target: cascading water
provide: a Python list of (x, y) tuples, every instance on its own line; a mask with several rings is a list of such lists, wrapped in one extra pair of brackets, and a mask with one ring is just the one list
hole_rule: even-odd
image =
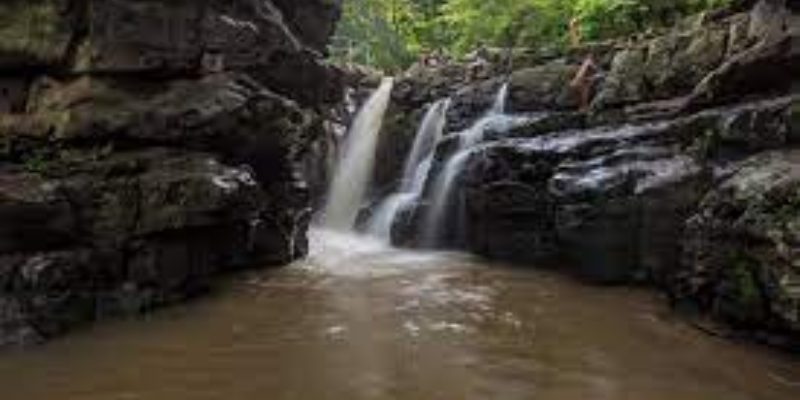
[(423, 245), (430, 247), (439, 246), (442, 233), (442, 229), (446, 221), (447, 210), (450, 210), (449, 203), (456, 180), (468, 161), (471, 154), (470, 149), (457, 152), (446, 162), (445, 166), (437, 178), (432, 192), (433, 197), (426, 215), (422, 233), (423, 241)]
[(450, 103), (450, 98), (437, 101), (431, 105), (424, 118), (419, 128), (411, 151), (405, 165), (402, 184), (404, 191), (410, 190), (416, 182), (418, 175), (417, 171), (419, 167), (432, 152), (436, 143), (442, 134), (446, 120), (446, 113)]
[(412, 149), (405, 163), (403, 176), (399, 190), (390, 196), (379, 206), (370, 222), (369, 232), (382, 239), (390, 241), (392, 227), (398, 214), (415, 201), (422, 195), (433, 159), (433, 151), (436, 143), (442, 135), (446, 119), (446, 113), (450, 103), (450, 99), (444, 99), (436, 102), (430, 106), (417, 132)]
[(359, 112), (349, 132), (344, 151), (337, 168), (329, 192), (322, 221), (323, 228), (343, 231), (349, 231), (353, 229), (373, 171), (378, 135), (382, 125), (384, 115), (389, 104), (393, 83), (392, 78), (385, 78), (379, 87), (365, 104)]
[(509, 87), (509, 83), (504, 83), (500, 88), (496, 96), (493, 104), (489, 114), (498, 115), (505, 114), (507, 106), (506, 107), (508, 97)]
[(422, 244), (428, 247), (435, 247), (441, 245), (442, 235), (442, 229), (446, 224), (449, 213), (452, 196), (456, 181), (467, 163), (475, 145), (479, 143), (488, 129), (507, 126), (511, 120), (505, 113), (509, 87), (507, 83), (501, 86), (490, 109), (468, 129), (458, 133), (459, 139), (459, 145), (457, 149), (446, 161), (433, 186), (433, 198), (426, 213), (422, 233)]

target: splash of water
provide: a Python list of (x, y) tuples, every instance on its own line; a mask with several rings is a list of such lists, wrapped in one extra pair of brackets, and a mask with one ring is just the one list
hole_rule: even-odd
[(387, 241), (391, 241), (391, 231), (398, 214), (415, 202), (422, 195), (432, 162), (434, 146), (442, 134), (446, 120), (446, 113), (450, 103), (449, 98), (438, 101), (430, 106), (417, 132), (413, 146), (404, 166), (404, 172), (399, 190), (395, 193), (386, 198), (376, 210), (368, 229), (369, 233)]
[(384, 200), (376, 210), (370, 221), (368, 229), (368, 233), (376, 237), (387, 241), (391, 240), (392, 229), (397, 216), (411, 204), (415, 201), (416, 197), (414, 193), (398, 192), (390, 195)]
[(365, 104), (359, 112), (349, 133), (345, 146), (344, 154), (339, 163), (331, 185), (321, 225), (329, 229), (343, 231), (350, 231), (354, 228), (358, 213), (363, 201), (373, 171), (378, 135), (382, 125), (384, 115), (389, 104), (393, 83), (392, 78), (386, 78)]

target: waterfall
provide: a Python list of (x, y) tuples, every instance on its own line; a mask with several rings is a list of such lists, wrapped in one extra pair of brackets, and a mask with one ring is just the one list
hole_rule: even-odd
[(349, 231), (353, 229), (369, 183), (372, 176), (378, 139), (378, 134), (381, 128), (384, 115), (389, 104), (393, 83), (392, 78), (385, 78), (379, 87), (372, 95), (359, 112), (349, 132), (342, 157), (339, 162), (329, 192), (322, 222), (323, 227), (341, 231)]
[(446, 120), (446, 114), (450, 103), (450, 99), (443, 99), (432, 104), (427, 111), (417, 131), (412, 148), (405, 162), (403, 175), (399, 190), (385, 199), (376, 210), (370, 222), (368, 232), (382, 239), (391, 241), (391, 231), (397, 215), (407, 207), (412, 204), (422, 195), (433, 159), (433, 152), (436, 143), (442, 134)]
[(436, 143), (442, 134), (446, 120), (446, 113), (450, 103), (450, 99), (445, 99), (435, 102), (427, 111), (417, 132), (412, 149), (405, 163), (402, 183), (404, 191), (410, 191), (418, 178), (417, 173), (418, 168), (432, 152)]
[(425, 216), (422, 234), (423, 244), (428, 247), (440, 246), (442, 239), (442, 230), (448, 223), (447, 218), (450, 213), (452, 196), (455, 189), (457, 180), (463, 170), (466, 166), (473, 149), (483, 138), (487, 129), (501, 127), (505, 129), (513, 121), (505, 113), (509, 87), (507, 82), (500, 87), (492, 105), (486, 113), (469, 128), (456, 134), (459, 136), (459, 145), (457, 149), (444, 163), (444, 167), (439, 174), (433, 186), (433, 197)]
[(506, 113), (507, 103), (509, 88), (509, 83), (507, 82), (500, 86), (500, 88), (496, 96), (493, 104), (489, 114), (501, 115)]
[(439, 246), (442, 233), (442, 229), (447, 222), (447, 211), (450, 210), (449, 204), (456, 180), (465, 166), (471, 154), (469, 148), (458, 152), (446, 162), (435, 183), (431, 201), (425, 218), (424, 229), (422, 233), (423, 245), (430, 247)]

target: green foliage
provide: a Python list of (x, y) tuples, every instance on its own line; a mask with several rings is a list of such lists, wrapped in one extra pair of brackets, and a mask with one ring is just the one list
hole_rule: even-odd
[(419, 21), (416, 8), (408, 0), (346, 0), (344, 10), (344, 15), (334, 40), (333, 55), (337, 59), (390, 69), (406, 65), (415, 59), (420, 39), (415, 29)]
[(31, 152), (31, 153), (26, 156), (23, 161), (23, 166), (26, 171), (32, 173), (44, 173), (48, 169), (51, 156), (48, 151), (41, 150)]
[(729, 4), (731, 0), (464, 0), (346, 0), (343, 20), (335, 40), (333, 54), (337, 59), (371, 65), (391, 70), (405, 67), (419, 57), (421, 53), (439, 50), (454, 56), (462, 55), (480, 46), (501, 47), (519, 46), (524, 47), (563, 47), (568, 45), (570, 20), (578, 19), (582, 40), (597, 40), (626, 35), (654, 27), (669, 25), (689, 14)]
[(68, 31), (64, 25), (57, 2), (50, 0), (30, 0), (26, 1), (6, 1), (0, 4), (0, 51), (12, 53), (17, 53), (47, 62), (56, 61), (57, 57), (61, 56), (62, 47), (69, 38)]
[(639, 31), (643, 31), (652, 26), (667, 26), (673, 24), (679, 19), (687, 15), (705, 10), (725, 6), (731, 2), (727, 0), (678, 0), (674, 1), (652, 0), (577, 0), (575, 7), (575, 14), (581, 21), (583, 30), (587, 38), (598, 39), (628, 34)]
[(718, 289), (719, 296), (715, 305), (715, 312), (720, 315), (729, 319), (734, 322), (746, 324), (755, 321), (764, 320), (766, 311), (765, 303), (756, 273), (757, 266), (756, 262), (748, 259), (744, 254), (737, 254), (725, 271), (721, 285)]

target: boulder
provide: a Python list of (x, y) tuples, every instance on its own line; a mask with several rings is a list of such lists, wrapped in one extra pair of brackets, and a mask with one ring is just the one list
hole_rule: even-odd
[(650, 42), (646, 66), (647, 84), (653, 90), (642, 100), (649, 100), (675, 97), (691, 91), (694, 87), (700, 81), (723, 61), (727, 49), (728, 33), (726, 27), (713, 26), (687, 32), (676, 32), (657, 38)]
[(697, 84), (684, 106), (688, 110), (696, 110), (711, 105), (735, 101), (743, 96), (749, 96), (761, 93), (786, 93), (797, 79), (797, 71), (800, 71), (800, 20), (794, 11), (786, 7), (783, 1), (759, 1), (751, 12), (749, 18), (748, 39), (752, 45), (734, 54)]
[(719, 18), (699, 18), (699, 22), (677, 27), (645, 42), (636, 42), (628, 44), (627, 48), (617, 53), (612, 64), (607, 78), (601, 88), (593, 106), (596, 111), (617, 108), (632, 104), (683, 97), (689, 95), (711, 75), (715, 74), (733, 59), (747, 53), (764, 33), (754, 32), (753, 25), (759, 25), (749, 13), (739, 13)]
[(789, 332), (793, 335), (800, 333), (800, 219), (800, 155), (796, 149), (760, 154), (743, 161), (730, 169), (734, 172), (705, 197), (696, 213), (687, 223), (684, 244), (685, 269), (674, 275), (671, 287), (676, 299), (693, 301), (701, 307), (738, 326), (754, 329)]
[(529, 112), (534, 111), (576, 109), (580, 106), (577, 92), (569, 85), (580, 68), (576, 65), (556, 61), (551, 63), (536, 67), (523, 69), (515, 71), (511, 74), (509, 92), (509, 111), (520, 112)]
[(620, 52), (615, 56), (609, 73), (593, 102), (592, 107), (596, 109), (612, 108), (636, 102), (646, 100), (646, 74), (647, 70), (646, 59), (646, 48), (639, 47), (627, 49)]
[(786, 29), (790, 16), (790, 11), (785, 5), (792, 1), (782, 0), (759, 0), (750, 12), (750, 22), (748, 32), (749, 36), (758, 40), (770, 42), (780, 39)]
[(558, 240), (556, 236), (554, 215), (556, 203), (548, 191), (547, 185), (555, 167), (553, 157), (531, 148), (501, 142), (477, 153), (464, 171), (464, 190), (457, 193), (464, 201), (463, 225), (465, 240), (461, 245), (479, 254), (492, 258), (522, 263), (527, 262), (541, 262), (553, 259), (559, 254)]
[(785, 93), (791, 89), (791, 82), (795, 81), (800, 65), (800, 36), (786, 35), (774, 41), (761, 42), (757, 45), (732, 57), (704, 78), (695, 88), (684, 106), (687, 111), (696, 110), (716, 104), (732, 102), (744, 96), (767, 92)]

